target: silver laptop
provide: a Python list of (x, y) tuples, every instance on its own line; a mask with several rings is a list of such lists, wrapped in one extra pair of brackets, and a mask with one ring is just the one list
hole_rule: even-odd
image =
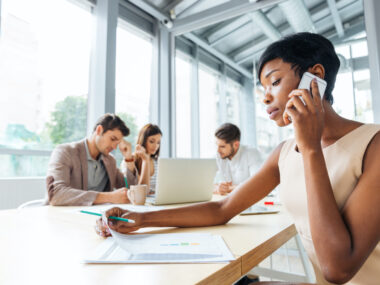
[(155, 197), (147, 200), (156, 205), (182, 203), (205, 201), (211, 200), (212, 195), (214, 178), (217, 168), (215, 159), (181, 159), (159, 158), (158, 163), (157, 182), (156, 186)]

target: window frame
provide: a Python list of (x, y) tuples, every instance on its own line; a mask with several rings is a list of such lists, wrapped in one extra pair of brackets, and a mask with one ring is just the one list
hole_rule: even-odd
[[(157, 24), (157, 22), (154, 18), (130, 4), (121, 1), (120, 3), (117, 3), (117, 16), (116, 23), (120, 20), (121, 25), (131, 32), (151, 41), (153, 44), (156, 36), (155, 32)], [(87, 134), (92, 133), (93, 124), (89, 123), (90, 114), (93, 114), (100, 110), (94, 110), (91, 106), (97, 103), (94, 102), (103, 101), (105, 106), (114, 105), (110, 108), (115, 108), (114, 104), (117, 95), (114, 93), (110, 96), (102, 96), (103, 98), (94, 95), (90, 87), (88, 91), (87, 104), (88, 115), (87, 122)], [(96, 20), (101, 17), (110, 17), (105, 8), (105, 6), (100, 7), (95, 0), (65, 0), (71, 3), (75, 4), (80, 8), (90, 11), (95, 19)], [(6, 148), (0, 148), (0, 155), (41, 156), (46, 157), (50, 157), (53, 150), (40, 150), (36, 149), (32, 150), (28, 149)], [(90, 66), (92, 66), (89, 76), (89, 85), (96, 77), (98, 73), (107, 73), (107, 70), (95, 70), (94, 56), (91, 56), (90, 61)], [(116, 49), (114, 52), (110, 52), (109, 58), (116, 60)], [(2, 0), (0, 0), (0, 38), (1, 36), (1, 22)], [(94, 37), (99, 36), (99, 31), (94, 26)], [(18, 179), (22, 177), (30, 177), (28, 176), (11, 176), (10, 179)], [(93, 40), (92, 45), (96, 42)], [(116, 29), (112, 32), (116, 33)], [(115, 65), (113, 65), (115, 73)], [(150, 95), (152, 97), (152, 91)], [(103, 114), (105, 111), (101, 111)], [(107, 66), (106, 69), (110, 67)]]
[[(0, 148), (0, 155), (6, 155), (29, 156), (35, 156), (50, 157), (53, 151), (53, 150), (26, 149), (19, 149), (17, 148), (8, 147), (4, 148)], [(87, 10), (88, 10), (91, 14), (96, 3), (92, 0), (65, 0), (68, 2), (75, 4), (79, 8)], [(0, 0), (0, 39), (2, 35), (2, 10), (3, 4), (2, 0)], [(5, 177), (11, 179), (15, 178), (15, 179), (27, 177), (33, 177), (31, 176), (12, 176), (8, 177)], [(87, 100), (88, 100), (90, 96), (90, 91), (87, 98)], [(89, 77), (91, 77), (91, 74), (89, 74)], [(90, 64), (91, 66), (91, 61)]]

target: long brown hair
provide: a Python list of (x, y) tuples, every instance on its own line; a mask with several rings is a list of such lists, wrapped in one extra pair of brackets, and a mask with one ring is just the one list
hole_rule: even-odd
[[(143, 126), (143, 127), (140, 131), (138, 136), (137, 143), (144, 147), (146, 150), (146, 148), (148, 137), (159, 134), (162, 136), (162, 133), (160, 129), (157, 125), (151, 124), (150, 123)], [(136, 158), (135, 163), (138, 173), (141, 173), (142, 162), (142, 158)], [(160, 146), (156, 152), (150, 156), (155, 160), (157, 160), (159, 156), (160, 150)]]

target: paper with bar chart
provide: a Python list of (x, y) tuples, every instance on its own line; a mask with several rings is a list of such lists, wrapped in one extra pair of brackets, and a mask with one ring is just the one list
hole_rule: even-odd
[(142, 234), (126, 235), (111, 231), (112, 237), (108, 238), (100, 244), (90, 256), (83, 261), (86, 263), (212, 263), (227, 262), (235, 259), (234, 258), (221, 236), (202, 233)]

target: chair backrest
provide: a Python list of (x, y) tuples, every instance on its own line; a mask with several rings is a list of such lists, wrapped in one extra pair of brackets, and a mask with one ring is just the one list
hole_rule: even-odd
[(32, 200), (24, 203), (19, 206), (18, 207), (17, 209), (19, 210), (25, 208), (35, 207), (44, 206), (45, 204), (45, 199), (38, 199), (36, 200)]
[(13, 209), (24, 203), (32, 200), (41, 199), (45, 198), (46, 192), (46, 188), (45, 177), (30, 177), (26, 178), (0, 178), (0, 209)]

